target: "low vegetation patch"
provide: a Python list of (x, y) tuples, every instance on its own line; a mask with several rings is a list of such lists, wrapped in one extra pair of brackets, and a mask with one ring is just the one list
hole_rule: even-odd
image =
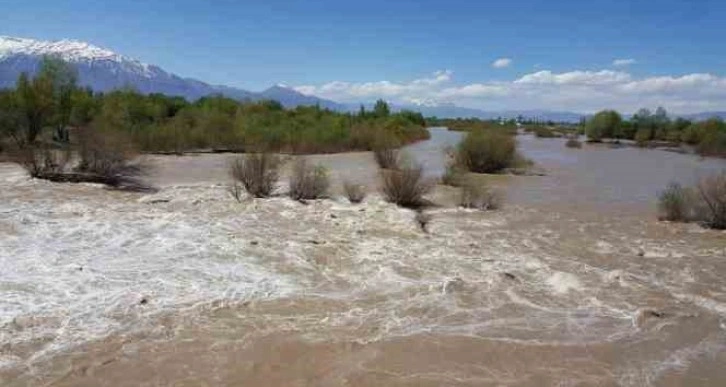
[(328, 173), (325, 167), (318, 165), (310, 165), (305, 157), (300, 157), (294, 163), (289, 183), (289, 196), (295, 200), (312, 200), (322, 198), (326, 196), (330, 185)]
[(692, 219), (693, 201), (692, 193), (687, 189), (678, 183), (670, 183), (668, 187), (659, 194), (658, 201), (658, 207), (660, 214), (660, 219), (669, 221), (684, 222), (688, 221)]
[(513, 167), (517, 160), (516, 141), (512, 136), (491, 131), (482, 131), (470, 131), (456, 149), (455, 160), (456, 164), (466, 170), (476, 173), (498, 173), (508, 168)]
[(344, 192), (349, 201), (354, 204), (361, 203), (364, 199), (366, 195), (366, 190), (365, 186), (347, 181), (343, 183)]
[(573, 148), (578, 149), (583, 147), (582, 142), (577, 139), (578, 138), (571, 137), (566, 141), (565, 146), (569, 148)]
[(701, 217), (701, 219), (706, 226), (716, 229), (726, 229), (726, 171), (722, 173), (701, 179), (697, 187), (701, 198), (704, 204)]
[(679, 222), (697, 222), (707, 227), (717, 229), (726, 229), (726, 171), (722, 173), (703, 178), (692, 188), (683, 187), (679, 184), (673, 182), (663, 191), (659, 194), (658, 203), (660, 214), (660, 219)]
[(485, 211), (490, 210), (496, 210), (502, 208), (503, 200), (501, 193), (491, 188), (484, 184), (477, 184), (471, 181), (461, 186), (461, 194), (459, 204), (461, 207), (481, 210)]
[(382, 180), (382, 192), (385, 199), (389, 202), (394, 203), (402, 207), (417, 209), (423, 207), (425, 203), (424, 196), (430, 192), (434, 186), (432, 181), (425, 179), (424, 174), (423, 166), (414, 163), (413, 165), (399, 166), (393, 169), (380, 169)]
[(229, 168), (230, 176), (237, 182), (241, 183), (249, 194), (254, 197), (261, 198), (268, 197), (274, 192), (275, 186), (279, 178), (280, 168), (283, 163), (282, 157), (269, 153), (253, 153), (239, 157), (232, 161)]
[(535, 135), (538, 138), (552, 138), (559, 137), (558, 133), (555, 132), (555, 131), (548, 127), (544, 126), (536, 126), (531, 129), (531, 130)]

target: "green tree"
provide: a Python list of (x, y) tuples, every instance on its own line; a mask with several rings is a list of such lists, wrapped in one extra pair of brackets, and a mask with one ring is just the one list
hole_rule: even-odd
[[(4, 138), (11, 138), (18, 146), (22, 145), (23, 141), (21, 129), (24, 126), (22, 121), (23, 117), (20, 110), (18, 98), (16, 92), (11, 90), (0, 90), (0, 141)], [(0, 142), (0, 148), (3, 144)]]
[(590, 141), (599, 142), (606, 138), (617, 138), (621, 135), (622, 119), (619, 113), (613, 110), (604, 110), (595, 114), (591, 119), (587, 121), (586, 128), (586, 133)]
[(387, 102), (381, 99), (380, 99), (375, 102), (373, 113), (376, 117), (383, 118), (388, 117), (390, 114), (390, 108)]

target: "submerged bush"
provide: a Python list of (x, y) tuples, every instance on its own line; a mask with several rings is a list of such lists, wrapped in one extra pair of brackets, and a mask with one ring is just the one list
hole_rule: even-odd
[(557, 133), (555, 132), (551, 129), (545, 126), (536, 126), (530, 130), (534, 132), (534, 133), (537, 138), (551, 138), (558, 137)]
[(685, 188), (678, 183), (670, 183), (666, 189), (659, 194), (658, 201), (658, 206), (660, 214), (660, 219), (670, 221), (679, 221), (681, 222), (690, 220), (690, 213), (693, 205), (689, 190)]
[(71, 158), (71, 154), (69, 150), (61, 150), (51, 149), (47, 146), (34, 145), (27, 146), (16, 151), (11, 155), (11, 160), (23, 167), (30, 176), (34, 178), (44, 178), (49, 175), (64, 173), (68, 171), (67, 166)]
[(693, 189), (683, 187), (676, 183), (671, 183), (659, 196), (659, 208), (662, 220), (686, 222), (695, 221), (706, 227), (717, 229), (726, 229), (726, 171), (722, 173), (701, 179)]
[(346, 181), (343, 185), (344, 191), (346, 196), (351, 203), (358, 203), (362, 202), (366, 195), (365, 188), (364, 186)]
[(470, 132), (458, 146), (456, 154), (456, 163), (469, 171), (476, 173), (496, 173), (512, 166), (517, 159), (516, 144), (516, 140), (511, 136), (491, 131), (478, 130)]
[(577, 149), (582, 148), (582, 142), (575, 138), (569, 138), (565, 144), (566, 147), (571, 148), (575, 148)]
[(413, 165), (411, 166), (400, 166), (396, 169), (381, 169), (382, 181), (382, 192), (386, 200), (402, 207), (411, 208), (421, 208), (424, 204), (424, 195), (430, 192), (433, 187), (432, 182), (425, 179), (422, 165)]
[(297, 159), (293, 167), (289, 183), (289, 195), (292, 199), (299, 200), (310, 200), (322, 198), (326, 195), (329, 187), (329, 178), (327, 170), (323, 166), (317, 165), (313, 166), (309, 165), (306, 158), (302, 157)]
[(461, 191), (460, 201), (459, 203), (461, 207), (483, 210), (496, 210), (501, 208), (503, 200), (500, 193), (483, 184), (477, 184), (473, 182), (468, 182), (462, 186)]
[(141, 164), (131, 162), (138, 155), (128, 136), (120, 132), (100, 132), (93, 129), (78, 130), (78, 137), (79, 149), (78, 153), (80, 160), (76, 168), (77, 171), (94, 174), (111, 178), (115, 176), (136, 176), (142, 174)]
[(726, 171), (722, 173), (701, 179), (698, 185), (698, 191), (702, 200), (705, 205), (700, 213), (700, 220), (708, 227), (716, 229), (726, 229)]
[(279, 156), (268, 153), (258, 153), (256, 154), (248, 154), (234, 160), (230, 165), (229, 169), (231, 177), (236, 181), (242, 183), (246, 191), (251, 195), (258, 198), (269, 197), (272, 193), (279, 178), (279, 169), (282, 164), (282, 160)]

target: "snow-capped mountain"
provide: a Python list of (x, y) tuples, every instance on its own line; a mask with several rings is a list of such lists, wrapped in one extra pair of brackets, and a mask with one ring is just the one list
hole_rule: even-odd
[(4, 36), (0, 36), (0, 88), (13, 87), (20, 73), (25, 72), (33, 74), (37, 71), (44, 56), (53, 56), (63, 59), (76, 67), (80, 84), (88, 86), (97, 91), (107, 91), (127, 87), (131, 87), (143, 93), (161, 93), (181, 96), (193, 100), (207, 95), (218, 94), (241, 100), (257, 100), (267, 98), (279, 99), (285, 106), (310, 105), (318, 104), (333, 109), (339, 108), (339, 104), (311, 96), (305, 96), (289, 88), (277, 86), (260, 93), (230, 87), (211, 85), (195, 79), (185, 78), (168, 72), (157, 66), (144, 63), (140, 61), (88, 43), (74, 40), (42, 41)]

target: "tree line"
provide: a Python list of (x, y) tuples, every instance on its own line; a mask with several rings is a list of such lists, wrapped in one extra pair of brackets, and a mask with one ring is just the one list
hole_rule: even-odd
[(241, 151), (258, 149), (294, 153), (321, 153), (371, 149), (381, 146), (398, 146), (428, 137), (425, 120), (420, 113), (409, 111), (392, 112), (386, 102), (379, 100), (371, 111), (362, 107), (357, 113), (341, 113), (315, 106), (301, 106), (287, 110), (278, 101), (239, 101), (219, 95), (207, 96), (191, 102), (181, 97), (158, 94), (142, 94), (132, 89), (127, 89), (101, 93), (78, 85), (78, 78), (73, 66), (58, 59), (46, 57), (36, 75), (20, 74), (14, 89), (0, 90), (0, 148), (22, 148), (45, 144), (60, 146), (78, 143), (82, 133), (126, 139), (140, 150), (150, 152), (180, 152), (202, 149)]
[(655, 141), (669, 142), (675, 144), (688, 144), (694, 146), (697, 152), (702, 155), (715, 156), (726, 156), (726, 123), (721, 119), (716, 117), (701, 121), (693, 121), (680, 117), (672, 119), (664, 108), (658, 107), (653, 113), (648, 109), (641, 109), (629, 119), (625, 119), (617, 112), (613, 110), (604, 110), (597, 113), (584, 123), (584, 131), (590, 141), (599, 142), (605, 139), (619, 140), (624, 139), (633, 140), (641, 146), (646, 146)]

